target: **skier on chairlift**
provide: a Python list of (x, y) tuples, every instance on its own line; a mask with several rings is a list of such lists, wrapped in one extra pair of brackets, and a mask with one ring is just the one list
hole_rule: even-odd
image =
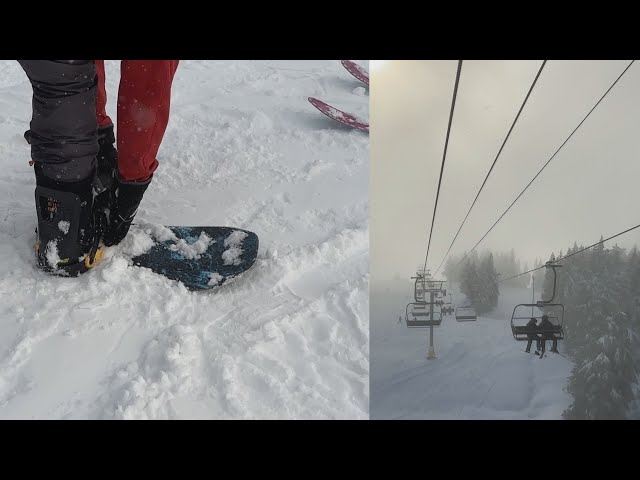
[(546, 343), (547, 340), (553, 340), (552, 347), (550, 351), (554, 353), (559, 353), (557, 349), (557, 339), (553, 332), (554, 326), (549, 320), (548, 315), (543, 315), (542, 319), (538, 328), (541, 332), (541, 351), (540, 356), (542, 357), (544, 355)]
[(531, 318), (526, 325), (528, 342), (526, 347), (525, 352), (530, 353), (531, 346), (533, 341), (536, 340), (537, 351), (534, 353), (538, 354), (538, 350), (540, 349), (540, 338), (535, 332), (538, 327), (536, 318)]

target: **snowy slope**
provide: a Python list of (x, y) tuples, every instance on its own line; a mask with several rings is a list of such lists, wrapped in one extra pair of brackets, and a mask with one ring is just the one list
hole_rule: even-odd
[[(368, 93), (337, 61), (182, 61), (175, 77), (170, 124), (159, 154), (160, 165), (135, 221), (176, 225), (226, 225), (255, 231), (260, 237), (260, 251), (255, 267), (239, 280), (214, 292), (192, 293), (179, 284), (127, 263), (131, 240), (109, 250), (102, 264), (78, 279), (51, 278), (34, 267), (33, 246), (35, 235), (34, 181), (27, 144), (22, 137), (30, 118), (31, 87), (16, 61), (0, 61), (0, 188), (3, 193), (0, 209), (0, 418), (368, 418), (369, 387), (368, 212), (368, 136), (329, 120), (306, 101), (312, 95), (362, 116), (368, 116)], [(108, 61), (107, 66), (108, 112), (114, 120), (119, 62)]]
[[(514, 304), (528, 301), (530, 292), (525, 289), (502, 288), (498, 306), (494, 312), (473, 322), (456, 322), (455, 316), (446, 316), (440, 327), (434, 328), (434, 346), (437, 359), (426, 360), (429, 338), (429, 329), (408, 329), (404, 323), (398, 324), (398, 318), (411, 298), (412, 283), (401, 281), (388, 289), (374, 289), (371, 298), (371, 394), (370, 412), (373, 419), (559, 419), (563, 410), (571, 404), (572, 398), (564, 389), (573, 364), (566, 358), (552, 353), (541, 359), (536, 355), (524, 353), (526, 342), (516, 342), (512, 336), (509, 322)], [(462, 296), (449, 287), (455, 301)], [(559, 353), (566, 354), (561, 340), (559, 344)]]

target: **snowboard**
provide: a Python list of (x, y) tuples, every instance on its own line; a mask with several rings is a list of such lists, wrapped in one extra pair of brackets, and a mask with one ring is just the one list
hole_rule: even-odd
[(363, 131), (369, 132), (369, 125), (364, 122), (353, 115), (345, 112), (334, 107), (321, 100), (310, 96), (308, 99), (311, 104), (327, 116), (341, 123)]
[(356, 63), (350, 60), (342, 60), (341, 63), (347, 71), (357, 79), (369, 86), (369, 73), (363, 67)]
[(257, 257), (259, 242), (258, 236), (250, 231), (230, 227), (210, 226), (184, 226), (134, 225), (131, 232), (134, 244), (152, 246), (143, 253), (131, 257), (134, 265), (147, 268), (170, 279), (180, 281), (190, 290), (210, 290), (239, 277), (252, 267)]

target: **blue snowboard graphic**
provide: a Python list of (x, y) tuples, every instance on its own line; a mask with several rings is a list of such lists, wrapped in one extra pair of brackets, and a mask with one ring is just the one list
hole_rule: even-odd
[(143, 254), (132, 258), (134, 265), (148, 268), (171, 279), (180, 281), (191, 290), (208, 290), (222, 285), (228, 281), (241, 275), (253, 265), (257, 257), (259, 242), (257, 235), (250, 231), (228, 227), (205, 226), (201, 227), (187, 226), (169, 226), (165, 228), (173, 233), (173, 238), (161, 241), (156, 240), (154, 246)]

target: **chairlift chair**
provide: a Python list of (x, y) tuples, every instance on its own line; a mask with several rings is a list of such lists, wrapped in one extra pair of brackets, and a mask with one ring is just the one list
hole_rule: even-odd
[(407, 328), (423, 328), (440, 325), (442, 321), (442, 312), (433, 310), (433, 315), (431, 315), (430, 304), (421, 302), (419, 303), (409, 303), (406, 308), (405, 321)]
[[(564, 338), (564, 331), (563, 327), (564, 315), (564, 306), (561, 304), (537, 304), (518, 304), (514, 309), (511, 320), (511, 329), (515, 340), (520, 341), (528, 341), (530, 336), (536, 338), (540, 333), (547, 339), (555, 339), (560, 340)], [(530, 327), (525, 326), (531, 319), (536, 319), (537, 324), (541, 320), (543, 316), (546, 316), (553, 326), (548, 329), (540, 329), (538, 326)], [(525, 315), (526, 311), (532, 308), (544, 309), (544, 313), (533, 315)]]
[(461, 322), (469, 321), (473, 321), (477, 320), (477, 316), (475, 310), (472, 306), (461, 306), (456, 308), (456, 321)]
[(430, 301), (432, 291), (435, 298), (440, 298), (446, 294), (446, 290), (442, 289), (442, 284), (446, 282), (439, 280), (433, 280), (430, 276), (419, 274), (415, 277), (411, 278), (415, 279), (414, 288), (414, 296), (415, 302), (421, 303)]
[[(563, 266), (558, 264), (554, 264), (549, 261), (544, 267), (552, 269), (554, 274), (553, 291), (550, 299), (546, 300), (540, 300), (535, 303), (518, 304), (514, 308), (511, 319), (511, 329), (515, 340), (520, 341), (527, 341), (530, 337), (537, 337), (539, 333), (547, 340), (555, 339), (559, 340), (564, 338), (564, 305), (559, 303), (550, 303), (555, 299), (557, 281), (556, 268)], [(532, 319), (536, 319), (536, 323), (544, 316), (546, 316), (553, 326), (549, 329), (543, 330), (538, 327), (527, 327), (526, 324)], [(525, 315), (524, 309), (531, 309), (535, 308), (544, 313), (537, 315)]]

